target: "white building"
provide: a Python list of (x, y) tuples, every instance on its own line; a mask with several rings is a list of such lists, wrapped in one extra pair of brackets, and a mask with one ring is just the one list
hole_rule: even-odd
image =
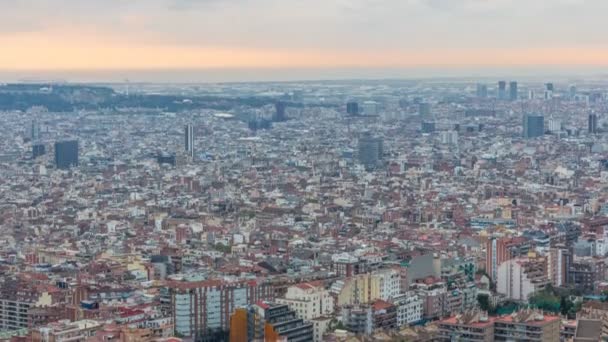
[(295, 312), (297, 317), (312, 322), (314, 330), (314, 342), (321, 341), (329, 325), (329, 323), (334, 312), (334, 299), (328, 290), (326, 290), (321, 282), (311, 282), (309, 283), (303, 283), (292, 286), (288, 288), (284, 298), (277, 298), (276, 302), (280, 304), (287, 304), (289, 308)]
[(414, 291), (410, 291), (406, 293), (399, 295), (393, 298), (392, 302), (397, 308), (397, 322), (398, 326), (410, 325), (419, 321), (423, 319), (423, 301)]
[(378, 113), (378, 103), (375, 101), (365, 101), (362, 106), (363, 112), (366, 115), (377, 115)]
[(498, 267), (497, 274), (497, 292), (503, 294), (509, 299), (519, 301), (526, 301), (534, 292), (542, 290), (549, 282), (546, 273), (544, 265), (534, 260), (525, 258), (516, 258), (504, 262)]
[(458, 145), (458, 132), (456, 131), (442, 131), (440, 135), (441, 142), (442, 144), (451, 145)]
[(394, 269), (383, 269), (385, 270), (380, 270), (373, 273), (373, 276), (378, 278), (379, 298), (386, 301), (390, 300), (398, 296), (401, 292), (401, 276), (400, 272)]

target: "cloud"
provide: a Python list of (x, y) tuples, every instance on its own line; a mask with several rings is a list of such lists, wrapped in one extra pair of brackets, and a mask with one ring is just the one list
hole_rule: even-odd
[(223, 49), (230, 51), (241, 49), (278, 51), (276, 55), (291, 51), (325, 51), (334, 55), (336, 51), (343, 52), (346, 59), (364, 53), (398, 53), (408, 54), (446, 50), (455, 51), (479, 51), (495, 49), (507, 49), (523, 50), (533, 48), (557, 49), (582, 47), (605, 48), (608, 28), (603, 17), (608, 9), (608, 1), (602, 0), (128, 0), (0, 0), (0, 37), (37, 32), (51, 40), (64, 40), (69, 43), (69, 33), (75, 31), (86, 35), (91, 42), (102, 44), (123, 43), (142, 44), (156, 48)]

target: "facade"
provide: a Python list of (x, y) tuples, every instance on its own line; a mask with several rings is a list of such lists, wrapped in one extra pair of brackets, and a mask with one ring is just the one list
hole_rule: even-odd
[(538, 311), (530, 310), (523, 310), (507, 316), (497, 317), (488, 317), (486, 312), (471, 311), (443, 320), (438, 323), (439, 327), (439, 341), (524, 341), (541, 342), (560, 341), (560, 332), (561, 318), (558, 316), (547, 316)]
[(328, 327), (328, 321), (334, 313), (334, 299), (328, 290), (325, 289), (322, 283), (303, 283), (289, 287), (284, 297), (276, 300), (277, 304), (286, 304), (296, 315), (296, 317), (312, 322), (314, 329), (314, 342), (322, 341), (322, 337)]
[(430, 103), (423, 102), (419, 104), (419, 115), (422, 117), (429, 117), (431, 114), (431, 107)]
[(348, 115), (356, 116), (359, 115), (359, 107), (358, 103), (354, 101), (349, 101), (351, 102), (347, 102), (346, 107), (346, 111)]
[(500, 100), (504, 100), (507, 98), (507, 94), (506, 85), (507, 85), (506, 81), (499, 81), (498, 84), (497, 98)]
[(499, 266), (497, 274), (497, 292), (503, 294), (509, 299), (517, 301), (526, 301), (534, 292), (539, 291), (545, 288), (549, 281), (546, 275), (545, 264), (544, 260), (538, 260), (523, 258), (518, 258), (505, 261)]
[(438, 341), (477, 341), (490, 342), (494, 341), (494, 319), (488, 317), (487, 312), (475, 311), (468, 311), (468, 312), (445, 319), (438, 322), (439, 332)]
[(590, 134), (594, 134), (598, 132), (598, 118), (597, 114), (591, 113), (588, 117), (588, 133)]
[(498, 268), (503, 262), (522, 255), (525, 255), (528, 251), (530, 247), (526, 240), (520, 237), (514, 238), (503, 237), (501, 238), (494, 238), (489, 240), (486, 244), (486, 254), (485, 269), (493, 282), (496, 282)]
[(511, 81), (509, 85), (509, 99), (512, 101), (514, 101), (518, 99), (518, 83), (514, 81)]
[(438, 319), (444, 317), (444, 311), (447, 306), (447, 289), (444, 282), (432, 280), (434, 281), (427, 281), (413, 284), (411, 288), (419, 297), (422, 302), (422, 307), (423, 319), (429, 320)]
[(548, 342), (560, 340), (560, 330), (561, 318), (558, 316), (550, 316), (544, 315), (540, 312), (532, 310), (524, 310), (508, 316), (497, 318), (494, 324), (494, 341), (518, 341), (523, 340), (533, 342)]
[(372, 169), (376, 168), (379, 164), (383, 157), (383, 142), (382, 138), (374, 137), (371, 133), (367, 132), (362, 134), (359, 138), (358, 143), (358, 156), (360, 163), (364, 165), (366, 169)]
[(171, 298), (171, 310), (175, 325), (175, 332), (183, 336), (191, 337), (200, 336), (210, 331), (227, 331), (230, 324), (230, 317), (236, 309), (246, 307), (261, 300), (272, 300), (274, 292), (271, 286), (253, 281), (231, 283), (218, 280), (209, 280), (194, 282), (167, 282)]
[(259, 322), (264, 324), (264, 341), (269, 342), (285, 341), (294, 342), (312, 342), (314, 339), (314, 331), (313, 324), (305, 321), (297, 317), (294, 311), (290, 310), (287, 305), (273, 304), (261, 302), (253, 306), (254, 310), (259, 318)]
[(62, 320), (33, 330), (32, 335), (32, 342), (51, 342), (74, 341), (85, 341), (89, 338), (96, 335), (94, 334), (103, 327), (102, 323), (92, 320), (84, 320), (73, 322), (68, 321), (70, 320)]
[(487, 85), (483, 84), (477, 84), (476, 89), (476, 96), (479, 98), (487, 98), (488, 94), (488, 90)]
[(568, 273), (568, 284), (577, 289), (586, 292), (593, 292), (597, 287), (598, 282), (606, 280), (606, 269), (604, 260), (600, 258), (586, 257), (582, 257), (580, 258), (575, 258), (571, 264)]
[(275, 104), (275, 113), (273, 119), (273, 121), (278, 122), (282, 122), (287, 120), (286, 113), (286, 104), (280, 101)]
[(436, 126), (435, 122), (429, 121), (423, 121), (421, 125), (421, 129), (422, 133), (431, 133), (435, 132), (436, 128)]
[(365, 101), (362, 106), (363, 112), (366, 115), (373, 116), (378, 115), (378, 106), (379, 108), (378, 102), (374, 101)]
[(356, 334), (368, 335), (372, 333), (374, 324), (373, 317), (373, 311), (370, 305), (356, 305), (354, 306), (344, 306), (341, 311), (342, 321), (347, 329), (347, 330)]
[(540, 115), (525, 114), (523, 118), (523, 137), (527, 139), (542, 137), (544, 134), (544, 116)]
[(560, 248), (551, 248), (548, 253), (547, 262), (547, 276), (549, 280), (553, 285), (557, 287), (561, 287), (566, 285), (568, 281), (568, 272), (571, 266), (572, 258), (571, 254), (568, 249), (564, 247)]
[(397, 310), (396, 306), (389, 302), (382, 300), (377, 300), (372, 304), (373, 316), (373, 330), (391, 330), (397, 328)]
[(413, 324), (422, 320), (423, 316), (423, 302), (415, 292), (411, 291), (404, 294), (399, 295), (392, 299), (392, 304), (396, 307), (397, 313), (397, 325), (399, 327), (408, 325)]
[(46, 154), (46, 148), (44, 144), (34, 144), (32, 147), (32, 155), (33, 159), (35, 159)]
[(357, 275), (340, 281), (340, 287), (332, 287), (337, 294), (337, 305), (344, 305), (367, 304), (379, 299), (386, 300), (390, 300), (400, 294), (401, 290), (401, 275), (399, 271), (392, 269), (384, 269), (370, 273)]
[(68, 169), (75, 166), (79, 166), (79, 146), (78, 141), (72, 140), (74, 141), (64, 141), (55, 143), (55, 164), (58, 169)]
[(30, 324), (34, 317), (33, 316), (36, 307), (48, 307), (55, 303), (57, 299), (53, 297), (53, 294), (47, 291), (40, 291), (30, 284), (24, 283), (18, 281), (6, 280), (0, 289), (0, 331), (4, 331), (17, 330), (30, 327)]

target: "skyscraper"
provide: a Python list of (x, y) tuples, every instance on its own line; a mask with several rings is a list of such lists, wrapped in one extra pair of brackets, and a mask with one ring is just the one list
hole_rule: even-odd
[(538, 115), (526, 114), (523, 118), (523, 137), (528, 139), (533, 138), (540, 137), (544, 135), (544, 116)]
[(73, 140), (71, 141), (63, 141), (55, 143), (55, 164), (58, 169), (68, 169), (74, 166), (78, 166), (79, 162), (79, 145), (77, 140)]
[(33, 159), (35, 159), (46, 154), (46, 148), (44, 144), (34, 144), (32, 147), (32, 155)]
[(190, 124), (189, 124), (185, 126), (184, 139), (185, 137), (185, 150), (188, 156), (192, 158), (194, 157), (194, 130), (192, 125)]
[(514, 81), (511, 81), (509, 85), (509, 99), (512, 101), (514, 101), (518, 99), (518, 83)]
[(477, 84), (476, 95), (479, 98), (487, 98), (488, 93), (487, 88), (488, 87), (484, 84)]
[(285, 110), (286, 112), (286, 107), (284, 102), (278, 101), (275, 105), (275, 114), (273, 120), (273, 121), (277, 122), (281, 122), (286, 121), (286, 117)]
[(431, 133), (435, 132), (436, 127), (435, 122), (429, 121), (423, 121), (421, 125), (421, 129), (422, 133)]
[(592, 113), (588, 115), (588, 130), (589, 134), (593, 134), (597, 133), (598, 118), (597, 115), (598, 114)]
[(351, 102), (347, 102), (346, 108), (347, 110), (347, 114), (350, 115), (355, 116), (359, 115), (359, 108), (358, 103), (354, 101), (349, 101)]
[(359, 137), (358, 144), (358, 157), (360, 162), (368, 169), (372, 169), (376, 167), (382, 158), (383, 152), (383, 143), (382, 139), (375, 137), (369, 132), (365, 132)]
[(506, 99), (506, 81), (499, 81), (498, 84), (498, 90), (497, 95), (498, 99), (502, 100)]
[(34, 119), (32, 122), (31, 127), (30, 137), (32, 141), (37, 141), (40, 137), (40, 126), (38, 121)]
[(427, 117), (430, 116), (431, 112), (431, 107), (430, 103), (423, 102), (419, 104), (419, 115), (423, 117)]

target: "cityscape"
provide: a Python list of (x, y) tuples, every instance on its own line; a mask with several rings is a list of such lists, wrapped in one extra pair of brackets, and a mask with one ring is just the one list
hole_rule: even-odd
[(141, 85), (7, 84), (0, 86), (2, 124), (0, 226), (2, 230), (0, 302), (0, 326), (5, 337), (13, 341), (319, 341), (387, 340), (392, 341), (583, 341), (577, 335), (603, 337), (608, 331), (608, 284), (605, 261), (608, 250), (608, 129), (606, 83), (578, 80), (577, 84), (543, 82), (440, 80), (403, 81), (391, 80), (187, 85)]
[(598, 0), (200, 0), (29, 0), (0, 3), (0, 310), (0, 342), (608, 342), (608, 85), (607, 2)]

